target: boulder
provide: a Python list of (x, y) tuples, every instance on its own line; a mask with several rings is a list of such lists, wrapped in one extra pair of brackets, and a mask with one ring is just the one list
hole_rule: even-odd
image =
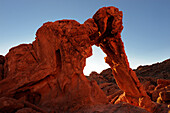
[(170, 101), (170, 91), (164, 91), (159, 93), (159, 97), (157, 98), (161, 97), (161, 99), (163, 102), (164, 103), (168, 102), (169, 105), (170, 103), (170, 102), (167, 101)]
[(15, 113), (40, 113), (42, 112), (38, 112), (34, 110), (31, 108), (23, 108), (21, 109), (16, 111)]
[(119, 90), (117, 91), (112, 94), (108, 96), (107, 97), (110, 103), (114, 104), (117, 99), (118, 99), (121, 94), (123, 94), (123, 91), (121, 90)]
[(91, 72), (89, 76), (87, 76), (88, 80), (91, 80), (89, 81), (94, 80), (99, 84), (106, 83), (110, 82), (108, 80), (96, 72), (92, 71), (94, 72)]
[(20, 101), (11, 98), (5, 97), (1, 97), (0, 100), (0, 113), (11, 113), (16, 111), (22, 108), (24, 108), (24, 104), (19, 102)]
[(158, 86), (160, 84), (164, 86), (164, 87), (170, 85), (170, 79), (158, 79), (157, 82)]
[(104, 83), (99, 85), (100, 87), (104, 92), (107, 96), (111, 95), (120, 90), (118, 86), (116, 84), (108, 83)]
[[(152, 94), (152, 99), (153, 101), (157, 101), (158, 96), (159, 98), (159, 93), (161, 92), (169, 92), (170, 90), (170, 84), (169, 86), (163, 87), (159, 89), (155, 89)], [(167, 93), (167, 94), (168, 94), (169, 93)]]

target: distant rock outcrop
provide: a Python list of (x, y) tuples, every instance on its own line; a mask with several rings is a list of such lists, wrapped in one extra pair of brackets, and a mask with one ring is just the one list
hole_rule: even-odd
[[(143, 109), (153, 112), (159, 112), (157, 104), (153, 103), (147, 93), (143, 86), (139, 81), (134, 71), (130, 68), (121, 38), (121, 32), (123, 28), (122, 23), (122, 12), (117, 9), (119, 8), (111, 7), (105, 7), (100, 9), (94, 14), (93, 18), (88, 20), (81, 24), (74, 20), (61, 20), (54, 22), (48, 22), (38, 29), (36, 36), (36, 40), (30, 44), (22, 44), (11, 49), (2, 62), (0, 62), (1, 67), (0, 75), (1, 73), (0, 90), (0, 112), (15, 112), (19, 113), (24, 112), (40, 112), (44, 113), (48, 112), (50, 113), (85, 112), (93, 113), (96, 112), (119, 112), (134, 111), (139, 113), (147, 112)], [(92, 55), (92, 45), (100, 46), (103, 51), (107, 54), (106, 61), (110, 66), (113, 74), (108, 75), (109, 71), (102, 72), (103, 78), (99, 78), (99, 86), (95, 80), (89, 81), (82, 72), (85, 66), (86, 58)], [(117, 96), (110, 103), (117, 103), (117, 105), (108, 104), (110, 98)], [(113, 84), (108, 84), (107, 82), (115, 82), (119, 85)], [(94, 73), (96, 77), (94, 78), (98, 78), (98, 74)], [(126, 102), (126, 104), (122, 104), (122, 102)], [(2, 56), (0, 60), (4, 59)], [(144, 109), (138, 108), (140, 107), (144, 108)], [(165, 108), (164, 111), (168, 111)], [(163, 101), (162, 94), (161, 97)]]
[(165, 79), (170, 79), (170, 59), (168, 59), (160, 63), (156, 63), (151, 65), (141, 66), (140, 65), (137, 69), (133, 70), (136, 72), (137, 76), (147, 77), (151, 77)]

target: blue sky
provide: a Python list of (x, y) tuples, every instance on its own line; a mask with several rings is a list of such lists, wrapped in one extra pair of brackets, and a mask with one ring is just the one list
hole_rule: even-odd
[[(5, 55), (11, 47), (15, 46), (22, 43), (31, 43), (35, 38), (35, 34), (38, 28), (44, 23), (50, 21), (54, 21), (62, 19), (74, 19), (81, 23), (82, 23), (89, 18), (91, 18), (96, 11), (100, 8), (106, 6), (114, 6), (119, 8), (124, 13), (123, 20), (124, 29), (122, 33), (122, 38), (125, 45), (125, 50), (127, 54), (131, 67), (135, 68), (140, 65), (150, 64), (162, 61), (166, 59), (170, 58), (170, 0), (0, 0), (0, 54)], [(99, 72), (109, 67), (104, 61), (105, 54), (97, 47), (93, 46), (93, 56), (87, 59), (87, 65), (84, 70), (84, 72), (87, 76), (92, 70)]]

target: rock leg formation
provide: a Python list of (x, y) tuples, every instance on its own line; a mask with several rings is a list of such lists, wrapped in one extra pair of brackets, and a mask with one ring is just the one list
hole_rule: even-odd
[(121, 99), (120, 97), (117, 101), (125, 101), (131, 104), (136, 106), (140, 106), (148, 110), (149, 111), (153, 112), (153, 108), (156, 106), (152, 102), (141, 84), (138, 79), (136, 75), (129, 66), (123, 43), (121, 39), (121, 35), (120, 34), (123, 28), (122, 23), (122, 18), (123, 14), (120, 10), (119, 12), (117, 8), (110, 7), (105, 8), (99, 9), (93, 17), (93, 18), (97, 24), (99, 29), (100, 35), (101, 36), (97, 37), (94, 43), (98, 46), (100, 46), (102, 50), (106, 53), (107, 57), (105, 58), (105, 62), (109, 64), (111, 68), (116, 81), (120, 89), (122, 89), (124, 92)]

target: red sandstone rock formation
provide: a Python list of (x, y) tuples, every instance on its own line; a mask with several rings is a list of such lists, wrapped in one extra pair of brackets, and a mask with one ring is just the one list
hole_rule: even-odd
[(28, 102), (24, 101), (17, 100), (12, 98), (7, 97), (3, 97), (1, 98), (0, 99), (0, 113), (47, 113), (47, 112), (36, 106)]
[(72, 112), (80, 108), (85, 105), (102, 104), (108, 103), (107, 99), (105, 95), (99, 87), (96, 82), (89, 82), (86, 78), (83, 73), (83, 69), (85, 65), (86, 58), (92, 55), (92, 51), (90, 39), (89, 37), (98, 31), (97, 26), (94, 22), (93, 19), (89, 19), (82, 25), (77, 22), (73, 20), (63, 20), (54, 22), (50, 22), (46, 23), (37, 31), (36, 36), (36, 40), (31, 44), (24, 44), (10, 49), (9, 53), (5, 56), (4, 75), (5, 79), (0, 82), (0, 96), (8, 96), (12, 97), (16, 99), (26, 100), (40, 107), (42, 107), (47, 111), (53, 110), (60, 111), (68, 111)]
[(122, 12), (115, 8), (116, 9), (110, 8), (103, 8), (99, 10), (98, 10), (96, 14), (93, 17), (99, 28), (101, 35), (98, 39), (97, 37), (95, 44), (101, 47), (101, 49), (105, 52), (107, 56), (105, 60), (109, 64), (111, 68), (115, 79), (120, 89), (124, 91), (124, 101), (136, 106), (140, 106), (152, 112), (154, 111), (155, 104), (151, 102), (150, 98), (149, 97), (146, 93), (143, 87), (140, 83), (136, 75), (129, 66), (129, 65), (126, 54), (124, 50), (124, 46), (122, 41), (120, 37), (122, 36), (120, 34), (123, 28), (122, 23)]
[(170, 79), (170, 59), (168, 59), (160, 63), (156, 63), (151, 65), (141, 66), (140, 66), (135, 70), (134, 70), (138, 76), (147, 77), (152, 77), (164, 79)]
[(22, 109), (24, 106), (24, 104), (19, 102), (18, 100), (17, 102), (17, 100), (5, 97), (1, 97), (3, 98), (0, 98), (0, 112), (3, 113), (10, 113), (14, 112), (19, 109)]
[[(165, 80), (166, 79), (159, 79), (152, 77), (141, 77), (139, 74), (139, 77), (138, 77), (144, 88), (148, 95), (149, 97), (150, 95), (151, 100), (158, 103), (163, 106), (160, 106), (156, 108), (159, 110), (160, 110), (159, 112), (165, 108), (170, 104), (170, 99), (169, 95), (170, 89), (169, 90), (170, 81), (169, 79)], [(87, 78), (90, 80), (96, 80), (102, 90), (104, 91), (108, 98), (110, 103), (115, 103), (118, 98), (119, 98), (120, 95), (120, 99), (121, 98), (124, 96), (120, 94), (124, 93), (120, 90), (117, 91), (113, 86), (117, 85), (114, 82), (114, 77), (110, 68), (103, 71), (99, 74), (95, 72), (92, 72)], [(151, 70), (154, 71), (156, 70)], [(150, 73), (152, 73), (151, 71)], [(110, 82), (109, 80), (110, 78)]]
[(4, 66), (5, 60), (4, 56), (0, 55), (0, 79), (1, 81), (4, 77)]
[(168, 80), (158, 79), (157, 82), (158, 85), (157, 85), (152, 93), (152, 99), (153, 101), (157, 101), (159, 96), (160, 98), (161, 96), (161, 100), (164, 101), (164, 104), (166, 100), (166, 103), (170, 104), (169, 100), (170, 102), (170, 97), (167, 95), (170, 94), (169, 91), (170, 93), (170, 80)]
[(102, 105), (98, 105), (89, 107), (85, 107), (81, 109), (77, 112), (75, 113), (128, 113), (126, 112), (131, 113), (149, 113), (149, 112), (143, 109), (138, 108), (140, 107), (133, 106), (129, 104), (125, 103), (122, 103), (124, 102), (118, 104), (112, 105), (114, 104)]
[[(106, 105), (108, 101), (106, 96), (95, 81), (90, 81), (84, 76), (83, 71), (85, 64), (86, 58), (92, 55), (92, 50), (91, 46), (94, 45), (100, 46), (107, 55), (106, 62), (111, 66), (114, 77), (120, 89), (124, 91), (123, 97), (125, 101), (133, 105), (142, 107), (149, 111), (154, 112), (155, 105), (153, 104), (135, 74), (130, 68), (128, 62), (124, 49), (123, 43), (120, 37), (120, 34), (123, 28), (122, 23), (122, 12), (114, 7), (104, 7), (97, 11), (97, 12), (93, 17), (93, 19), (89, 19), (82, 24), (80, 24), (73, 20), (61, 20), (54, 22), (47, 22), (36, 32), (36, 40), (31, 44), (23, 44), (13, 48), (9, 52), (5, 57), (5, 62), (4, 67), (3, 78), (0, 82), (0, 97), (14, 98), (21, 103), (21, 107), (14, 109), (10, 109), (19, 112), (27, 111), (37, 112), (80, 112), (83, 108), (87, 107), (86, 111), (93, 112), (92, 106), (98, 108), (97, 106), (105, 108), (112, 109), (112, 111), (117, 110), (117, 108), (113, 108), (112, 105)], [(128, 110), (126, 103), (125, 110), (118, 112), (123, 112)], [(144, 112), (139, 108), (137, 108), (137, 112)], [(118, 104), (118, 108), (122, 107), (122, 104)], [(42, 108), (42, 110), (37, 108)], [(105, 112), (110, 110), (106, 110)]]
[(143, 66), (139, 66), (135, 71), (137, 75), (138, 75), (141, 82), (143, 82), (146, 92), (147, 90), (148, 95), (150, 95), (152, 99), (152, 101), (154, 101), (158, 103), (169, 104), (170, 104), (170, 99), (169, 95), (170, 89), (169, 84), (170, 86), (170, 59), (168, 59), (160, 63), (156, 63), (151, 65)]
[(89, 77), (88, 75), (87, 77), (91, 82), (91, 80), (95, 80), (98, 84), (100, 87), (104, 92), (107, 96), (108, 99), (110, 103), (114, 103), (123, 92), (117, 85), (115, 81), (114, 76), (113, 76), (111, 68), (107, 68), (109, 69), (104, 70), (99, 74), (96, 72), (92, 72)]

